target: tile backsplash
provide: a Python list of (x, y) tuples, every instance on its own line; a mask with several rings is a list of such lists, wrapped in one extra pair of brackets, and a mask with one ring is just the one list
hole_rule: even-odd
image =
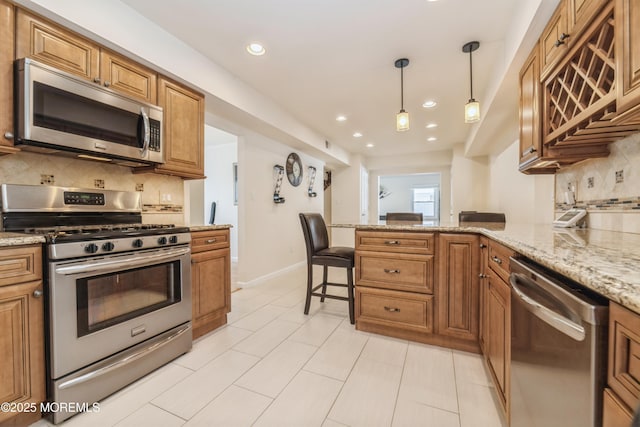
[(165, 175), (151, 174), (133, 174), (131, 168), (115, 165), (71, 158), (24, 152), (13, 154), (0, 157), (0, 183), (39, 185), (53, 185), (65, 187), (76, 187), (89, 189), (100, 188), (123, 191), (141, 191), (144, 208), (143, 223), (167, 223), (184, 224), (183, 206), (184, 200), (184, 187), (182, 178)]
[[(610, 145), (610, 155), (606, 158), (588, 160), (562, 169), (555, 174), (555, 198), (557, 211), (564, 210), (571, 206), (585, 207), (589, 213), (588, 226), (592, 228), (640, 233), (640, 132)], [(573, 194), (575, 202), (571, 199)]]

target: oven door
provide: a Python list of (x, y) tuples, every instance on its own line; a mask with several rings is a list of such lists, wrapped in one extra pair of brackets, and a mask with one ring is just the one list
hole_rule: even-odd
[(51, 378), (55, 379), (123, 350), (191, 320), (190, 247), (172, 247), (109, 256), (54, 262), (49, 265), (48, 301), (49, 313), (50, 370)]

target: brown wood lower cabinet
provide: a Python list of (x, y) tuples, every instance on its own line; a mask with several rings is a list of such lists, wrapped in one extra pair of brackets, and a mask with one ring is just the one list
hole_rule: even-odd
[(607, 382), (609, 387), (604, 393), (603, 423), (604, 427), (628, 426), (633, 412), (640, 405), (640, 315), (639, 315), (613, 302), (610, 304), (609, 323), (609, 349)]
[(15, 407), (34, 408), (35, 411), (0, 412), (0, 425), (28, 425), (40, 418), (39, 404), (45, 399), (44, 356), (44, 335), (41, 257), (41, 246), (0, 249), (0, 402), (21, 405)]
[(403, 292), (357, 287), (356, 292), (356, 317), (362, 322), (382, 328), (400, 328), (405, 331), (429, 333), (433, 330), (432, 320), (433, 316), (433, 296), (417, 293)]
[(223, 230), (192, 232), (192, 253), (191, 264), (193, 319), (193, 339), (201, 336), (227, 323), (227, 315), (231, 308), (231, 284), (230, 271), (231, 267), (229, 241), (229, 229)]

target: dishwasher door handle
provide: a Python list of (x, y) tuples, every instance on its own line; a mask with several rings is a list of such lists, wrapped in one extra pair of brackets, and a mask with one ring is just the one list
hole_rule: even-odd
[(525, 305), (530, 312), (557, 330), (570, 337), (578, 341), (584, 341), (586, 334), (584, 327), (546, 307), (524, 293), (517, 284), (521, 280), (521, 275), (513, 273), (510, 276), (510, 283), (516, 295)]

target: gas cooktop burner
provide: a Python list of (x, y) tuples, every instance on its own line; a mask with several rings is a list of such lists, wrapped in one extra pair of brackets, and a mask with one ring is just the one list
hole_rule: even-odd
[(78, 226), (59, 226), (28, 228), (23, 231), (26, 233), (44, 235), (49, 243), (56, 243), (72, 241), (79, 241), (100, 240), (136, 236), (145, 236), (175, 233), (181, 233), (190, 231), (187, 227), (177, 227), (173, 224), (139, 224), (109, 224)]

